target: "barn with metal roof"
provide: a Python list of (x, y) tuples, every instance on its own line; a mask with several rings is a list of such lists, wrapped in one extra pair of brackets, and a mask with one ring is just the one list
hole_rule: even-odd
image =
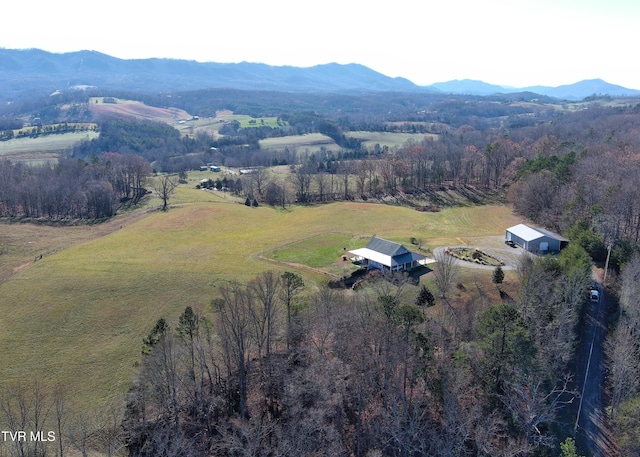
[(507, 242), (512, 242), (526, 250), (533, 253), (549, 253), (558, 252), (569, 244), (569, 240), (556, 233), (541, 228), (533, 227), (523, 224), (520, 224), (506, 229), (505, 238)]

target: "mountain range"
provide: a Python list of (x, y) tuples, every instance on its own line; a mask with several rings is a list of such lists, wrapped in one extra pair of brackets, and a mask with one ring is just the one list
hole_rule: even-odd
[(598, 79), (581, 81), (574, 84), (556, 87), (537, 86), (524, 88), (505, 87), (472, 80), (458, 80), (439, 83), (428, 86), (419, 86), (404, 78), (391, 78), (359, 64), (339, 64), (333, 63), (304, 68), (289, 66), (273, 66), (257, 63), (220, 63), (158, 58), (125, 60), (94, 51), (82, 51), (58, 54), (36, 49), (17, 50), (0, 48), (0, 98), (6, 101), (31, 95), (46, 94), (78, 88), (95, 87), (99, 89), (112, 89), (136, 91), (183, 91), (214, 88), (294, 92), (330, 92), (339, 93), (354, 92), (363, 93), (387, 91), (398, 92), (430, 92), (484, 96), (488, 95), (527, 92), (568, 100), (579, 100), (592, 95), (627, 96), (640, 96), (640, 91), (617, 86)]

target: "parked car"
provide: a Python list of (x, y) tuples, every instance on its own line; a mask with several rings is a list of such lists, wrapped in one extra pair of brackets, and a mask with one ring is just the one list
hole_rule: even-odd
[(599, 291), (596, 289), (592, 289), (590, 292), (590, 301), (593, 302), (599, 302)]

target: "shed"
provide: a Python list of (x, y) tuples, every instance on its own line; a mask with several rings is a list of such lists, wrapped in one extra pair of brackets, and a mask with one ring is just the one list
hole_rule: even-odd
[(558, 252), (568, 245), (569, 240), (560, 235), (545, 229), (530, 226), (523, 224), (520, 224), (506, 229), (505, 239), (514, 243), (526, 250), (533, 253), (547, 253)]

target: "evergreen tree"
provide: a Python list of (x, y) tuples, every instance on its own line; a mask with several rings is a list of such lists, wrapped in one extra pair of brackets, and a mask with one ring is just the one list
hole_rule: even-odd
[(493, 272), (492, 278), (492, 282), (498, 286), (503, 283), (504, 277), (504, 272), (501, 266), (499, 265), (497, 266), (496, 266)]
[(147, 337), (143, 338), (143, 346), (142, 353), (146, 355), (150, 354), (153, 347), (158, 343), (168, 330), (169, 326), (164, 318), (160, 318), (155, 325)]
[(418, 306), (425, 306), (430, 307), (435, 305), (435, 297), (426, 285), (422, 285), (422, 286), (415, 300), (415, 304)]
[(564, 442), (560, 444), (561, 452), (560, 457), (582, 457), (577, 454), (577, 449), (575, 443), (572, 437), (568, 437)]

